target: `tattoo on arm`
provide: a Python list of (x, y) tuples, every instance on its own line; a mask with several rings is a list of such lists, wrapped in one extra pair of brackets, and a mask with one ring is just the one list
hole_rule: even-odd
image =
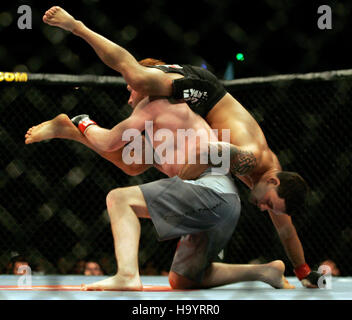
[(256, 166), (256, 158), (253, 153), (254, 152), (244, 151), (239, 149), (232, 145), (231, 144), (230, 151), (230, 170), (232, 174), (245, 175), (251, 172)]
[[(247, 151), (242, 150), (231, 144), (217, 143), (216, 145), (217, 147), (218, 157), (223, 157), (223, 147), (228, 148), (230, 145), (230, 170), (233, 175), (247, 175), (256, 167), (257, 163), (256, 158), (253, 152)], [(212, 166), (216, 167), (220, 167), (222, 163), (216, 165), (212, 163)], [(211, 163), (211, 159), (210, 161), (209, 163)], [(210, 151), (209, 154), (210, 156)]]

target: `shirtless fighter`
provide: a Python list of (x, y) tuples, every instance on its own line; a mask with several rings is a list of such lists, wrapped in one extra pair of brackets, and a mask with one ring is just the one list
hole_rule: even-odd
[[(216, 144), (217, 140), (212, 130), (202, 118), (191, 111), (187, 104), (171, 104), (165, 99), (158, 99), (150, 101), (149, 97), (141, 99), (140, 95), (132, 90), (130, 101), (133, 111), (131, 116), (110, 130), (99, 127), (86, 115), (76, 116), (71, 120), (63, 114), (30, 129), (25, 136), (27, 144), (55, 138), (65, 138), (83, 143), (120, 167), (124, 169), (122, 149), (127, 142), (122, 140), (122, 135), (129, 129), (135, 129), (142, 133), (147, 121), (153, 121), (152, 133), (146, 130), (145, 147), (149, 140), (155, 150), (156, 167), (170, 177), (142, 185), (112, 190), (107, 196), (107, 206), (110, 218), (119, 273), (110, 278), (83, 287), (87, 290), (142, 290), (138, 264), (138, 250), (140, 234), (140, 224), (138, 218), (151, 218), (160, 240), (164, 240), (181, 237), (174, 257), (169, 275), (169, 281), (172, 288), (182, 289), (193, 288), (206, 288), (244, 281), (263, 281), (276, 288), (294, 289), (283, 276), (285, 267), (282, 261), (278, 260), (262, 265), (234, 265), (222, 263), (211, 263), (226, 244), (232, 235), (240, 215), (240, 202), (234, 182), (229, 175), (211, 173), (206, 170), (197, 180), (182, 180), (177, 176), (185, 164), (175, 161), (180, 158), (188, 159), (190, 152), (201, 153), (202, 146), (191, 137), (185, 141), (185, 145), (180, 146), (177, 137), (177, 130), (182, 129), (193, 130), (201, 140)], [(168, 152), (172, 148), (174, 156), (163, 162), (159, 160), (164, 156), (156, 152), (162, 143)], [(168, 129), (172, 134), (161, 140), (155, 136), (159, 129)], [(134, 174), (141, 173), (152, 165), (141, 164), (133, 169)]]
[[(277, 230), (282, 243), (289, 258), (293, 265), (295, 273), (305, 287), (317, 287), (319, 274), (311, 270), (305, 260), (303, 248), (291, 219), (290, 215), (297, 213), (305, 201), (308, 187), (302, 177), (296, 173), (283, 171), (276, 155), (272, 152), (267, 143), (263, 133), (258, 124), (245, 108), (233, 97), (226, 91), (216, 77), (206, 70), (192, 66), (166, 65), (150, 66), (153, 62), (146, 67), (138, 63), (134, 57), (125, 49), (86, 27), (83, 22), (75, 19), (62, 8), (54, 6), (45, 13), (42, 20), (48, 24), (69, 31), (85, 40), (92, 47), (103, 62), (114, 70), (121, 73), (128, 85), (142, 96), (159, 97), (167, 97), (174, 100), (184, 101), (190, 106), (192, 110), (201, 115), (213, 129), (218, 129), (220, 141), (222, 129), (231, 129), (230, 143), (241, 151), (237, 159), (242, 165), (236, 176), (246, 184), (251, 190), (251, 198), (261, 211), (267, 210)], [(189, 167), (185, 166), (179, 176), (191, 178), (190, 172), (195, 173), (194, 178), (205, 168), (198, 165), (199, 170), (195, 170), (194, 166)]]

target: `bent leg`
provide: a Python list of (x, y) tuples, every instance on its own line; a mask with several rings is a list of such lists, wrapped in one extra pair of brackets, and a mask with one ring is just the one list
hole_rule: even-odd
[(110, 278), (91, 284), (85, 285), (84, 290), (142, 290), (142, 285), (139, 274), (138, 257), (138, 251), (140, 235), (140, 223), (137, 217), (147, 217), (149, 216), (142, 192), (138, 186), (130, 187), (112, 190), (107, 197), (107, 206), (110, 218), (112, 232), (114, 240), (115, 254), (118, 266), (118, 271), (116, 275)]
[(206, 288), (209, 288), (246, 281), (261, 281), (266, 283), (275, 288), (282, 289), (291, 289), (296, 288), (285, 279), (284, 274), (285, 267), (283, 261), (277, 260), (267, 264), (253, 265), (246, 265), (218, 263), (212, 263), (206, 271), (202, 281), (198, 283), (174, 272), (170, 272), (169, 277), (169, 281), (172, 288), (177, 289)]
[(276, 260), (269, 263), (256, 265), (255, 264), (249, 265), (230, 264), (220, 263), (212, 263), (206, 272), (202, 282), (202, 286), (210, 288), (211, 287), (246, 281), (261, 281), (266, 283), (275, 288), (282, 289), (292, 289), (295, 287), (287, 282), (284, 276), (285, 266), (281, 260)]
[(182, 290), (183, 289), (198, 289), (203, 287), (197, 282), (179, 274), (173, 271), (170, 271), (168, 277), (170, 286), (174, 289), (178, 289)]

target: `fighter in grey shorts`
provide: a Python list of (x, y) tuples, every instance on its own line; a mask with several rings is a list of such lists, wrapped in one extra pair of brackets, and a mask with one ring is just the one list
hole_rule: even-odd
[(157, 232), (159, 240), (166, 240), (181, 237), (172, 263), (171, 270), (196, 282), (201, 283), (205, 271), (228, 242), (234, 231), (240, 215), (241, 205), (237, 190), (231, 177), (223, 175), (214, 175), (208, 170), (197, 180), (183, 181), (177, 176), (145, 184), (139, 186), (145, 198), (150, 216)]
[[(213, 262), (215, 257), (231, 236), (239, 218), (240, 204), (236, 189), (230, 177), (222, 175), (209, 175), (208, 172), (196, 180), (182, 180), (172, 173), (177, 164), (169, 166), (165, 164), (164, 169), (159, 165), (142, 163), (141, 165), (126, 165), (122, 160), (122, 148), (115, 151), (104, 151), (104, 146), (95, 147), (87, 137), (87, 132), (92, 133), (97, 130), (108, 135), (122, 124), (109, 131), (89, 123), (93, 122), (84, 118), (78, 126), (82, 131), (76, 128), (67, 115), (60, 115), (55, 118), (32, 128), (26, 133), (26, 144), (56, 138), (63, 138), (80, 142), (93, 150), (125, 171), (133, 173), (141, 173), (152, 166), (162, 169), (164, 173), (170, 172), (170, 178), (138, 186), (117, 188), (109, 192), (106, 202), (111, 224), (118, 267), (118, 273), (114, 276), (95, 283), (84, 285), (85, 290), (142, 290), (143, 286), (139, 275), (138, 254), (140, 235), (140, 224), (138, 218), (152, 218), (160, 239), (181, 238), (169, 275), (170, 286), (175, 289), (198, 288), (206, 288), (244, 281), (263, 281), (276, 288), (292, 288), (283, 276), (285, 268), (283, 262), (279, 260), (260, 265), (242, 265)], [(199, 118), (185, 104), (165, 109), (173, 115), (173, 126), (177, 120), (184, 127), (199, 122)], [(151, 111), (157, 111), (161, 103), (168, 106), (166, 101), (156, 100), (143, 107), (149, 110), (141, 115), (150, 115)], [(153, 122), (158, 126), (165, 118), (165, 112)], [(135, 115), (140, 113), (137, 108), (128, 120), (132, 122)], [(88, 132), (84, 126), (90, 124)], [(176, 119), (174, 113), (179, 115), (180, 119)], [(183, 109), (189, 113), (178, 112)], [(190, 122), (185, 122), (183, 116)]]

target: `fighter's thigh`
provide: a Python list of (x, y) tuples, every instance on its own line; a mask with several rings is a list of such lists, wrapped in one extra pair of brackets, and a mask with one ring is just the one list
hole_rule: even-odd
[(147, 205), (142, 192), (139, 186), (130, 186), (132, 187), (118, 188), (113, 190), (109, 193), (107, 197), (107, 202), (109, 206), (109, 198), (116, 202), (121, 204), (124, 203), (130, 206), (134, 211), (138, 217), (143, 218), (150, 218), (149, 211), (148, 213)]

